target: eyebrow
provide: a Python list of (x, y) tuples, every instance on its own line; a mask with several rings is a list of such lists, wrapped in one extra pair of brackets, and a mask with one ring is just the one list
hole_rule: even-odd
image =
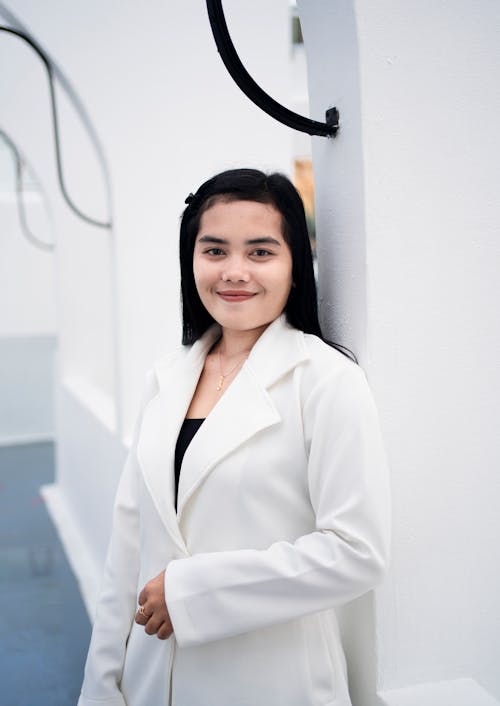
[[(276, 239), (269, 236), (264, 236), (255, 238), (245, 241), (245, 245), (252, 245), (267, 244), (281, 246), (281, 243)], [(225, 239), (214, 236), (208, 235), (203, 235), (198, 240), (199, 243), (211, 243), (222, 244), (226, 245), (230, 243)]]

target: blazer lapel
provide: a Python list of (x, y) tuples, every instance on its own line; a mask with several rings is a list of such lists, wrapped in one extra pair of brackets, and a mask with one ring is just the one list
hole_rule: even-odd
[(178, 527), (174, 501), (175, 485), (174, 464), (175, 448), (179, 431), (192, 398), (206, 358), (206, 354), (220, 334), (218, 326), (212, 326), (191, 348), (179, 350), (158, 362), (155, 366), (159, 389), (157, 395), (151, 399), (144, 411), (137, 451), (138, 458), (146, 486), (166, 527), (181, 550), (186, 553), (184, 541)]
[(281, 417), (274, 405), (268, 390), (277, 380), (308, 357), (302, 332), (289, 326), (283, 315), (269, 325), (254, 346), (247, 360), (230, 386), (214, 407), (192, 440), (184, 456), (179, 484), (177, 517), (179, 521), (187, 502), (218, 462), (260, 431), (281, 421)]
[(248, 367), (244, 366), (236, 378), (212, 410), (194, 437), (187, 449), (183, 460), (178, 493), (177, 516), (180, 517), (189, 498), (197, 489), (209, 473), (220, 460), (261, 430), (279, 422), (281, 418), (265, 389), (258, 385)]

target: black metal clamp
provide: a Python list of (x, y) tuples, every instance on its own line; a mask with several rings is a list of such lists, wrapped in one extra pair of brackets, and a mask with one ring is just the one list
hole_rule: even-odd
[(296, 130), (312, 135), (334, 137), (339, 129), (339, 111), (335, 106), (326, 111), (325, 123), (316, 121), (296, 113), (283, 106), (266, 93), (247, 72), (237, 53), (228, 31), (221, 0), (206, 0), (207, 8), (212, 31), (220, 56), (232, 78), (243, 92), (259, 107), (265, 112), (280, 122)]

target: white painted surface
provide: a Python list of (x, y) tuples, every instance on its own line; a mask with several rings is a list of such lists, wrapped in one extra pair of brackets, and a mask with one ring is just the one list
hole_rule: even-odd
[[(0, 46), (0, 62), (10, 70), (3, 71), (0, 80), (0, 100), (2, 104), (2, 126), (28, 160), (50, 202), (56, 238), (55, 263), (57, 331), (60, 349), (59, 364), (65, 373), (83, 372), (94, 383), (114, 395), (111, 301), (109, 254), (109, 239), (103, 232), (81, 222), (72, 213), (62, 199), (57, 179), (47, 76), (39, 59), (23, 41), (8, 35), (2, 35)], [(83, 131), (76, 129), (63, 94), (57, 89), (60, 121), (63, 170), (70, 195), (80, 208), (90, 214), (102, 215), (102, 207), (96, 194), (102, 194), (100, 173), (93, 162)], [(43, 8), (36, 3), (28, 3), (37, 12), (45, 13), (46, 20), (52, 22), (53, 17), (47, 14), (47, 5)], [(21, 11), (20, 3), (16, 3), (15, 12)], [(81, 150), (75, 157), (74, 149)], [(38, 37), (39, 41), (44, 44), (43, 37)]]
[[(86, 560), (81, 570), (85, 575), (88, 565), (98, 567), (99, 571), (91, 583), (99, 584), (110, 532), (112, 519), (111, 504), (115, 494), (121, 469), (125, 460), (126, 450), (117, 435), (110, 432), (109, 427), (98, 418), (94, 410), (71, 389), (62, 384), (59, 388), (56, 400), (57, 432), (59, 441), (56, 446), (57, 482), (59, 506), (66, 506), (57, 513), (71, 515), (72, 521), (69, 536), (83, 538), (86, 542), (85, 556), (90, 557), (90, 562)], [(68, 552), (72, 557), (72, 561), (78, 564), (80, 551), (80, 542), (76, 542)], [(87, 604), (91, 604), (92, 596), (85, 595)]]
[[(55, 290), (54, 285), (54, 254), (39, 249), (32, 245), (23, 235), (19, 221), (16, 198), (13, 192), (15, 183), (13, 180), (8, 191), (0, 192), (0, 337), (43, 335), (54, 335), (56, 328)], [(37, 193), (30, 193), (25, 196), (26, 215), (31, 232), (44, 242), (52, 243), (54, 236), (44, 203)], [(14, 180), (13, 168), (11, 175)]]
[(54, 393), (56, 346), (55, 336), (20, 336), (18, 337), (0, 337), (0, 445), (10, 445), (50, 440), (54, 439), (55, 432), (54, 405)]
[(372, 638), (372, 658), (359, 662), (355, 648), (350, 653), (351, 669), (361, 676), (355, 680), (356, 706), (372, 706), (377, 688), (391, 706), (460, 703), (468, 706), (500, 701), (500, 609), (500, 518), (499, 514), (500, 320), (498, 314), (500, 255), (500, 138), (497, 126), (500, 113), (500, 6), (491, 0), (478, 3), (393, 2), (316, 2), (305, 0), (299, 3), (308, 54), (312, 115), (318, 119), (330, 104), (340, 107), (342, 130), (334, 141), (313, 140), (317, 194), (319, 269), (323, 316), (335, 338), (354, 348), (367, 372), (379, 406), (393, 474), (394, 530), (392, 570), (375, 597), (372, 631), (361, 613), (350, 615), (350, 640), (354, 647)]
[(432, 684), (423, 684), (413, 687), (385, 691), (380, 695), (382, 706), (498, 706), (499, 701), (490, 694), (472, 679), (458, 679), (446, 682), (436, 682)]
[[(0, 444), (7, 445), (54, 439), (53, 387), (56, 346), (56, 317), (54, 277), (54, 254), (37, 248), (28, 241), (22, 233), (14, 193), (14, 172), (11, 154), (5, 149), (1, 154), (5, 159), (2, 185), (5, 189), (0, 196)], [(40, 194), (28, 193), (24, 198), (27, 223), (31, 232), (40, 240), (47, 243), (53, 242), (54, 235), (45, 204)]]

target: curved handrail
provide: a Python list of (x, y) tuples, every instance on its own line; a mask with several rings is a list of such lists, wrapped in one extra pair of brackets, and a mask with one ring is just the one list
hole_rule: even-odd
[(280, 122), (296, 130), (313, 135), (334, 137), (339, 127), (339, 111), (334, 107), (326, 111), (326, 122), (322, 123), (303, 116), (294, 112), (283, 106), (266, 93), (255, 81), (246, 70), (237, 53), (228, 30), (222, 6), (222, 0), (206, 0), (207, 8), (212, 31), (220, 56), (232, 78), (249, 99), (265, 112)]
[(32, 48), (42, 61), (46, 69), (48, 75), (50, 94), (56, 157), (58, 179), (62, 194), (64, 199), (73, 212), (83, 220), (97, 227), (109, 229), (112, 225), (110, 221), (106, 222), (97, 220), (88, 216), (79, 209), (74, 203), (68, 193), (66, 187), (63, 173), (57, 111), (53, 71), (52, 63), (45, 53), (32, 38), (22, 31), (13, 28), (0, 25), (0, 30), (18, 37), (24, 40)]
[(36, 247), (47, 252), (52, 252), (55, 248), (55, 244), (45, 242), (37, 238), (31, 231), (27, 222), (26, 213), (23, 195), (24, 195), (23, 182), (23, 168), (24, 162), (17, 147), (11, 138), (0, 128), (0, 137), (7, 144), (11, 151), (15, 162), (17, 203), (18, 215), (22, 231), (27, 240)]

